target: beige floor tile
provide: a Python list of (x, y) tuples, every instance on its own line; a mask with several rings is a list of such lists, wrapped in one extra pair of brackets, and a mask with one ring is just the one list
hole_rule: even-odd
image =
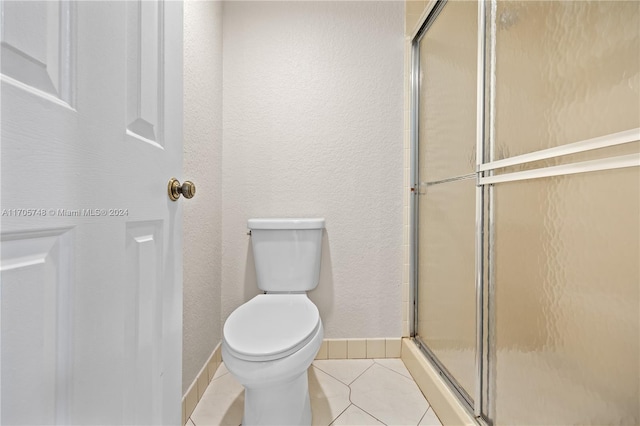
[(235, 379), (231, 374), (225, 374), (213, 380), (212, 380), (200, 401), (191, 415), (191, 419), (196, 426), (223, 425), (228, 425), (237, 426), (241, 423), (244, 409), (244, 388)]
[(423, 417), (418, 425), (419, 426), (442, 426), (442, 424), (431, 407), (430, 407)]
[(339, 425), (350, 426), (363, 425), (367, 426), (380, 425), (385, 425), (364, 411), (352, 404), (330, 425), (335, 426)]
[(224, 363), (221, 363), (217, 370), (216, 371), (212, 379), (213, 380), (214, 380), (221, 377), (222, 376), (229, 373), (229, 372)]
[(414, 381), (378, 364), (374, 364), (351, 384), (351, 401), (363, 410), (386, 424), (399, 425), (417, 425), (429, 407), (428, 403)]
[(411, 375), (404, 364), (401, 359), (392, 358), (388, 359), (375, 359), (374, 361), (379, 364), (413, 380)]
[[(359, 360), (316, 360), (308, 371), (310, 395), (314, 425), (322, 426), (333, 425), (371, 425), (388, 424), (392, 425), (419, 424), (425, 426), (441, 426), (441, 423), (420, 392), (400, 359), (390, 359)], [(244, 389), (227, 370), (225, 366), (221, 364), (209, 386), (187, 422), (187, 426), (228, 425), (238, 426), (242, 419), (244, 404)]]
[(367, 359), (354, 359), (350, 360), (315, 360), (312, 364), (316, 367), (347, 385), (351, 383), (368, 368), (373, 364), (373, 360)]
[(343, 383), (317, 368), (312, 366), (308, 372), (310, 397), (312, 412), (312, 425), (327, 426), (333, 421), (350, 405), (349, 396), (349, 387)]

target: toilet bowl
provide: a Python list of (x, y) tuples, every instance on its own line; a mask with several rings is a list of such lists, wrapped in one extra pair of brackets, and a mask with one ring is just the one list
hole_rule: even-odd
[(307, 296), (306, 291), (316, 287), (318, 282), (320, 265), (320, 253), (324, 219), (251, 219), (249, 223), (259, 288), (266, 291), (237, 308), (226, 320), (223, 329), (222, 358), (228, 370), (245, 388), (245, 401), (243, 425), (310, 425), (312, 416), (309, 396), (307, 372), (321, 345), (323, 337), (323, 328), (318, 309)]
[[(323, 337), (322, 323), (315, 307), (305, 294), (293, 294), (291, 295), (258, 295), (235, 311), (225, 322), (222, 355), (227, 368), (245, 388), (245, 407), (243, 425), (298, 425), (311, 424), (311, 415), (308, 389), (307, 372), (320, 347)], [(310, 307), (315, 308), (315, 313), (311, 311)]]

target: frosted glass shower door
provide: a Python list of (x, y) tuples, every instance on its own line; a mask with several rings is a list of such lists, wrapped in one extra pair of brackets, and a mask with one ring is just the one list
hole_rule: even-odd
[[(414, 178), (413, 219), (414, 234), (415, 340), (475, 415), (494, 425), (569, 425), (640, 424), (640, 1), (438, 1), (413, 42), (413, 108)], [(478, 40), (478, 13), (487, 22)], [(482, 147), (482, 164), (476, 165), (476, 146)], [(476, 111), (478, 93), (482, 111)]]
[(471, 404), (475, 388), (475, 354), (476, 334), (475, 311), (475, 182), (477, 27), (477, 3), (468, 1), (448, 1), (443, 7), (419, 41), (419, 104), (417, 156), (418, 160), (417, 233), (417, 304), (416, 337), (445, 372), (466, 400)]
[[(640, 145), (637, 141), (498, 169), (493, 172), (506, 180), (493, 186), (492, 225), (492, 263), (488, 369), (489, 400), (487, 416), (497, 425), (638, 425), (640, 419), (640, 166), (510, 181), (511, 173), (544, 171), (551, 167), (588, 161), (606, 165), (622, 157), (638, 158)], [(640, 2), (590, 1), (541, 1), (505, 2), (494, 2), (495, 94), (495, 160), (499, 160), (627, 131), (640, 136)]]
[(491, 357), (495, 425), (571, 425), (639, 424), (639, 334), (640, 302), (639, 295), (640, 169), (636, 167), (502, 184), (495, 187), (495, 311), (495, 325)]

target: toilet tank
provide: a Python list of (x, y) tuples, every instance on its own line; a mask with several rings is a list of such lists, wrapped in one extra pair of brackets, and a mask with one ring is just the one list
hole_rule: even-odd
[(306, 218), (302, 219), (248, 219), (248, 227), (251, 231), (251, 239), (257, 278), (257, 285), (261, 290), (269, 292), (305, 292), (313, 289), (318, 285), (320, 270), (322, 238), (325, 221), (324, 218)]

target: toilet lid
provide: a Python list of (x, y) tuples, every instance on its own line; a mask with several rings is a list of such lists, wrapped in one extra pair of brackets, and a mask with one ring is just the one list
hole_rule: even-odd
[(264, 361), (281, 358), (293, 353), (308, 343), (312, 339), (320, 324), (320, 316), (317, 308), (308, 298), (305, 294), (263, 294), (255, 297), (235, 310), (225, 322), (223, 331), (224, 339), (229, 349), (239, 358), (249, 360), (254, 360), (258, 359)]

